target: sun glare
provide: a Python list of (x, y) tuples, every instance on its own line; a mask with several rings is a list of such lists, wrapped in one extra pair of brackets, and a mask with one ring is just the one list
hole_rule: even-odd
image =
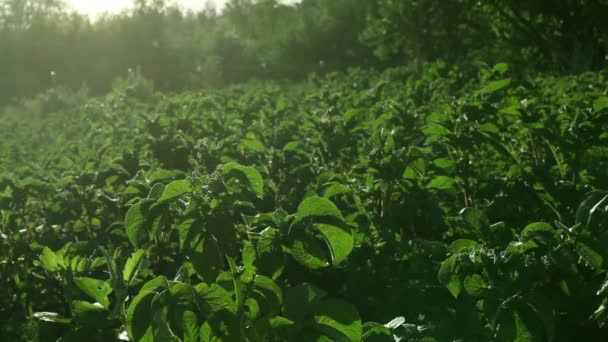
[[(68, 4), (74, 9), (79, 12), (88, 15), (92, 17), (96, 17), (104, 13), (117, 13), (133, 7), (133, 0), (105, 0), (101, 1), (95, 0), (67, 0)], [(171, 1), (186, 9), (199, 10), (205, 6), (206, 1), (202, 0), (176, 0), (178, 1)], [(228, 0), (212, 0), (211, 2), (218, 8), (222, 8)]]

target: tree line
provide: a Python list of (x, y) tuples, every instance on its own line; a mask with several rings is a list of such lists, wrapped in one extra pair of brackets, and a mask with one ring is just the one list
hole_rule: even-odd
[(604, 68), (608, 59), (608, 22), (603, 18), (608, 12), (608, 0), (522, 1), (478, 0), (414, 1), (373, 0), (304, 0), (295, 5), (284, 5), (275, 0), (230, 0), (222, 12), (210, 6), (199, 12), (185, 11), (163, 0), (136, 0), (132, 10), (94, 20), (73, 11), (62, 0), (0, 0), (0, 67), (3, 76), (0, 80), (0, 104), (6, 104), (19, 98), (28, 97), (55, 86), (66, 86), (73, 89), (86, 89), (91, 95), (107, 92), (116, 78), (139, 72), (160, 90), (171, 91), (223, 86), (252, 79), (299, 80), (312, 73), (324, 73), (354, 67), (378, 68), (407, 64), (415, 65), (438, 60), (466, 65), (476, 60), (488, 63), (508, 62), (514, 71), (524, 74), (530, 71), (548, 71), (562, 74)]

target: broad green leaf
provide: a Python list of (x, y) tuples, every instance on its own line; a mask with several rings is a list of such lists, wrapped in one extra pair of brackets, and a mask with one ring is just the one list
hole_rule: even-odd
[(506, 253), (509, 255), (518, 254), (523, 254), (530, 250), (540, 247), (533, 241), (528, 241), (524, 243), (523, 243), (519, 241), (513, 241), (508, 245), (506, 249)]
[(298, 233), (293, 235), (293, 241), (291, 247), (291, 252), (294, 258), (301, 264), (311, 269), (320, 269), (329, 266), (329, 264), (326, 260), (325, 252), (321, 248), (317, 240), (302, 233)]
[(151, 329), (150, 323), (152, 319), (151, 304), (156, 292), (140, 292), (132, 301), (127, 310), (126, 318), (128, 335), (134, 341), (140, 341)]
[(314, 310), (314, 305), (325, 296), (325, 293), (320, 289), (312, 285), (306, 284), (302, 284), (287, 289), (284, 299), (284, 315), (289, 319), (296, 322), (302, 321), (310, 313)]
[(104, 308), (109, 308), (110, 302), (108, 296), (112, 291), (111, 287), (106, 281), (90, 278), (84, 277), (74, 278), (75, 284), (90, 297), (98, 302), (103, 305)]
[(282, 292), (279, 286), (270, 278), (261, 275), (257, 275), (254, 279), (254, 286), (257, 291), (259, 291), (269, 304), (270, 306), (278, 311), (280, 310), (282, 304), (283, 298)]
[(456, 183), (456, 179), (446, 176), (438, 176), (434, 178), (427, 184), (428, 189), (447, 190), (453, 189)]
[(490, 224), (488, 219), (484, 212), (479, 209), (475, 208), (466, 208), (460, 211), (460, 215), (466, 224), (471, 228), (477, 232), (484, 232), (489, 228)]
[(517, 311), (514, 312), (515, 324), (515, 337), (514, 342), (533, 342), (537, 340), (534, 336), (530, 326), (522, 319), (522, 315)]
[(379, 335), (392, 336), (392, 330), (387, 327), (381, 324), (374, 322), (366, 322), (363, 326), (363, 331), (362, 340), (364, 340), (373, 335)]
[(298, 221), (300, 221), (308, 218), (321, 217), (333, 217), (343, 221), (344, 219), (340, 210), (336, 207), (334, 203), (329, 200), (328, 199), (316, 196), (312, 196), (305, 199), (300, 203), (298, 207), (296, 216)]
[(465, 239), (458, 239), (450, 244), (448, 247), (448, 251), (453, 254), (459, 253), (460, 252), (466, 249), (470, 249), (476, 247), (478, 244), (478, 242), (473, 240)]
[(217, 242), (213, 237), (204, 237), (194, 246), (190, 260), (197, 274), (206, 282), (213, 282), (224, 267), (224, 259)]
[(161, 183), (158, 183), (154, 185), (150, 191), (147, 198), (151, 200), (156, 200), (160, 198), (165, 190), (165, 185)]
[(191, 284), (182, 282), (174, 282), (171, 286), (170, 291), (172, 304), (176, 307), (188, 309), (194, 306), (196, 301), (196, 297), (195, 292)]
[(290, 142), (286, 144), (283, 148), (284, 153), (285, 152), (292, 151), (296, 151), (300, 149), (301, 145), (299, 142), (297, 142), (293, 141), (295, 142)]
[(199, 326), (198, 319), (195, 313), (191, 311), (185, 311), (182, 318), (184, 334), (183, 342), (199, 342)]
[(493, 66), (492, 71), (496, 72), (500, 74), (503, 74), (509, 71), (509, 65), (506, 63), (499, 63)]
[(273, 228), (266, 228), (261, 233), (256, 245), (257, 253), (257, 257), (256, 264), (257, 268), (272, 276), (273, 280), (279, 277), (284, 268), (284, 261), (285, 255), (282, 250), (280, 239), (280, 234), (278, 230)]
[(325, 189), (323, 197), (328, 198), (342, 194), (349, 193), (350, 189), (345, 185), (337, 183), (338, 184), (333, 184), (327, 188)]
[(555, 319), (556, 315), (554, 312), (554, 308), (556, 308), (556, 303), (554, 303), (547, 297), (541, 293), (534, 293), (526, 299), (529, 305), (538, 317), (542, 322), (545, 329), (546, 336), (548, 341), (553, 341), (555, 336), (556, 330), (556, 321)]
[(449, 129), (444, 126), (437, 123), (430, 123), (423, 128), (422, 131), (425, 135), (425, 136), (432, 137), (440, 137), (445, 135), (449, 135), (452, 133)]
[(169, 289), (159, 293), (155, 293), (151, 306), (152, 314), (152, 319), (151, 324), (154, 341), (173, 342), (182, 342), (173, 332), (169, 326), (168, 313), (168, 305), (170, 304), (171, 296)]
[(168, 184), (164, 190), (161, 197), (156, 201), (160, 203), (165, 203), (170, 202), (188, 193), (192, 192), (192, 187), (191, 183), (187, 180), (177, 180)]
[(262, 153), (265, 152), (266, 148), (262, 142), (258, 140), (248, 139), (246, 139), (241, 141), (241, 145), (246, 148), (253, 151), (258, 153)]
[(293, 325), (296, 323), (284, 317), (280, 316), (275, 316), (270, 318), (269, 317), (268, 322), (269, 328), (274, 329)]
[(204, 283), (201, 283), (194, 287), (197, 294), (197, 299), (203, 309), (209, 313), (217, 312), (223, 310), (234, 313), (236, 312), (236, 305), (232, 299), (232, 295), (223, 288), (215, 284), (208, 285)]
[(478, 297), (482, 296), (487, 287), (487, 284), (481, 275), (477, 274), (466, 276), (463, 282), (464, 288), (467, 294), (473, 296)]
[(588, 263), (595, 268), (599, 269), (603, 269), (605, 260), (601, 253), (596, 249), (593, 242), (588, 239), (580, 238), (580, 240), (575, 243), (575, 248), (578, 254)]
[(434, 165), (442, 169), (449, 170), (455, 168), (456, 164), (457, 163), (453, 160), (448, 158), (438, 158), (433, 161)]
[(232, 171), (237, 171), (244, 175), (248, 181), (251, 188), (256, 194), (258, 198), (262, 199), (264, 196), (264, 188), (263, 179), (259, 172), (255, 168), (251, 167), (244, 166), (237, 163), (231, 162), (223, 166), (223, 173), (228, 174)]
[(56, 272), (66, 268), (63, 259), (49, 248), (45, 246), (39, 258), (42, 266), (49, 272)]
[(538, 222), (527, 225), (522, 231), (521, 236), (523, 241), (527, 241), (534, 240), (537, 242), (541, 242), (548, 243), (555, 237), (556, 232), (553, 227), (549, 224), (542, 222)]
[(458, 267), (458, 259), (459, 255), (456, 254), (451, 256), (442, 263), (439, 270), (438, 275), (438, 279), (440, 283), (447, 287), (451, 294), (456, 298), (458, 297), (462, 289), (462, 285), (458, 273), (457, 275)]
[(511, 79), (509, 78), (489, 82), (485, 87), (480, 90), (480, 93), (487, 94), (491, 94), (506, 87), (510, 85), (511, 81)]
[(185, 218), (177, 224), (177, 228), (179, 236), (179, 241), (180, 250), (183, 250), (192, 247), (192, 241), (193, 228), (199, 224), (198, 218), (191, 217), (189, 218)]
[(125, 226), (126, 234), (128, 238), (130, 243), (136, 248), (138, 247), (140, 238), (143, 234), (145, 220), (145, 210), (144, 210), (148, 203), (142, 202), (138, 202), (129, 209), (125, 217)]
[(126, 262), (123, 272), (123, 281), (129, 285), (137, 273), (137, 270), (145, 253), (145, 250), (137, 250), (130, 256)]
[(208, 321), (207, 320), (200, 328), (200, 342), (221, 342), (221, 340), (216, 338), (212, 328)]
[(334, 265), (339, 264), (347, 258), (353, 248), (354, 242), (352, 235), (350, 232), (336, 226), (325, 224), (315, 224), (316, 229), (320, 231), (329, 247)]
[(163, 276), (159, 276), (159, 277), (153, 279), (145, 283), (140, 290), (140, 293), (148, 292), (152, 292), (159, 291), (165, 289), (169, 289), (169, 282), (167, 278)]
[(359, 314), (354, 306), (347, 302), (337, 299), (326, 299), (318, 303), (315, 310), (314, 319), (317, 329), (335, 341), (343, 341), (356, 342), (361, 341), (362, 335), (362, 323)]
[(603, 96), (596, 99), (593, 104), (594, 110), (595, 112), (599, 112), (607, 108), (608, 108), (608, 96)]

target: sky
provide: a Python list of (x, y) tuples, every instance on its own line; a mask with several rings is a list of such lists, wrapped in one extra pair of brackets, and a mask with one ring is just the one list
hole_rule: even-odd
[[(116, 13), (129, 8), (133, 5), (133, 0), (67, 0), (68, 5), (75, 9), (77, 11), (88, 15), (93, 18), (105, 12)], [(175, 0), (174, 2), (187, 9), (198, 10), (203, 9), (207, 0)], [(229, 0), (208, 0), (212, 3), (215, 4), (216, 8), (221, 9)], [(293, 3), (298, 0), (284, 0), (283, 3)]]

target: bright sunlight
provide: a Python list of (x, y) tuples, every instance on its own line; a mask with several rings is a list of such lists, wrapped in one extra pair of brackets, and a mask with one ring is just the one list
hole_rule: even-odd
[[(68, 0), (67, 3), (78, 12), (89, 15), (91, 17), (96, 17), (104, 13), (117, 13), (130, 8), (134, 5), (132, 0), (106, 0), (102, 1), (84, 0)], [(172, 1), (185, 9), (198, 10), (202, 9), (205, 5), (206, 1), (196, 0), (177, 0)], [(210, 3), (214, 4), (220, 10), (229, 0), (210, 0)]]

